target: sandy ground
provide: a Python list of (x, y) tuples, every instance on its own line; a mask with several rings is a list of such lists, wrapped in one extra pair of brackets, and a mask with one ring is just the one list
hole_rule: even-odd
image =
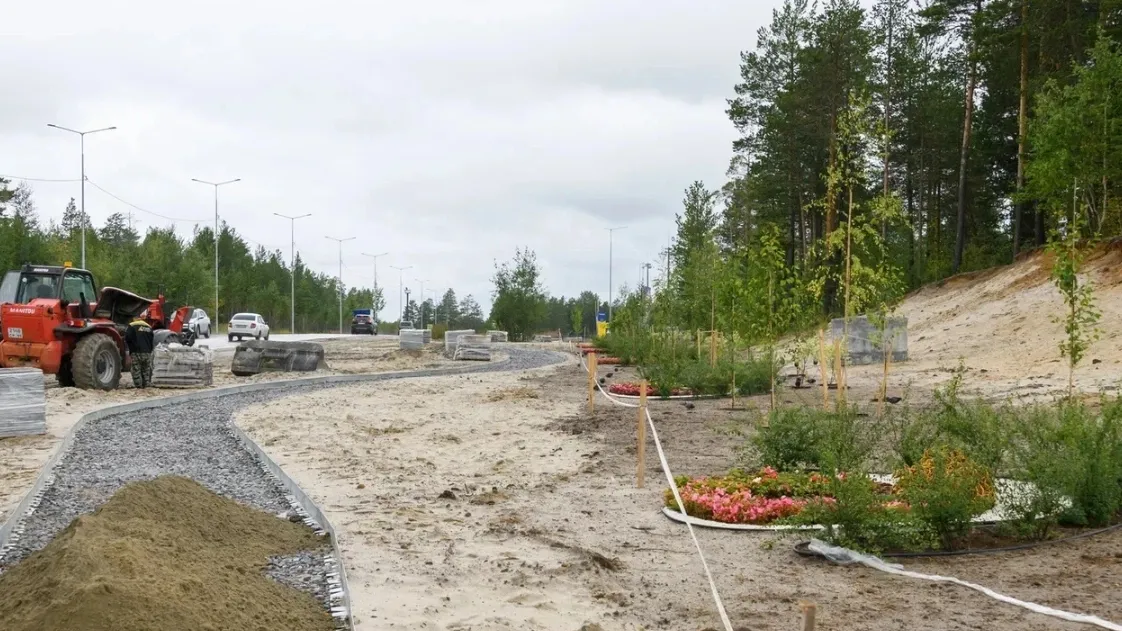
[[(623, 630), (660, 629), (697, 631), (720, 626), (698, 559), (686, 531), (659, 513), (664, 483), (652, 445), (648, 450), (646, 489), (635, 488), (635, 412), (599, 401), (594, 415), (584, 412), (584, 375), (573, 364), (521, 375), (499, 374), (407, 380), (388, 388), (350, 387), (342, 405), (336, 392), (296, 396), (245, 412), (237, 420), (316, 500), (336, 526), (347, 565), (358, 630), (392, 629), (485, 630), (495, 629)], [(795, 538), (767, 534), (697, 531), (733, 624), (756, 631), (798, 629), (800, 599), (819, 604), (818, 629), (889, 631), (899, 629), (1074, 630), (1078, 627), (1005, 605), (968, 590), (801, 559), (790, 550)], [(913, 570), (959, 576), (1018, 597), (1122, 621), (1122, 601), (1116, 598), (1122, 577), (1122, 532), (1075, 544), (1059, 544), (1028, 552), (905, 563)], [(693, 475), (723, 472), (736, 460), (737, 431), (748, 431), (744, 413), (719, 403), (689, 409), (680, 402), (657, 402), (651, 405), (673, 471)]]
[[(1038, 399), (1066, 392), (1068, 373), (1066, 359), (1061, 359), (1058, 345), (1063, 335), (1063, 324), (1053, 320), (1064, 313), (1063, 299), (1050, 280), (1051, 258), (1037, 253), (1016, 264), (957, 277), (919, 290), (906, 298), (899, 311), (908, 318), (909, 362), (892, 367), (892, 382), (899, 388), (910, 382), (922, 389), (947, 381), (961, 360), (966, 367), (970, 387), (991, 398)], [(1076, 386), (1085, 391), (1118, 394), (1122, 369), (1122, 273), (1122, 242), (1099, 249), (1085, 264), (1084, 280), (1090, 282), (1101, 314), (1099, 340), (1091, 346), (1075, 375)], [(880, 367), (854, 367), (849, 374), (851, 383), (879, 381)]]
[[(122, 378), (120, 388), (109, 393), (57, 387), (53, 377), (45, 377), (47, 385), (47, 417), (48, 433), (44, 435), (0, 439), (0, 523), (13, 510), (33, 483), (40, 469), (54, 453), (60, 442), (83, 414), (105, 407), (133, 401), (176, 395), (191, 391), (187, 389), (135, 389), (127, 372)], [(250, 377), (237, 377), (229, 372), (233, 351), (215, 353), (214, 387), (313, 376), (414, 370), (452, 367), (463, 364), (443, 358), (437, 344), (422, 352), (401, 351), (397, 349), (398, 339), (362, 336), (322, 341), (328, 369), (306, 374), (286, 373), (265, 373)], [(505, 356), (496, 352), (495, 361), (501, 361)]]

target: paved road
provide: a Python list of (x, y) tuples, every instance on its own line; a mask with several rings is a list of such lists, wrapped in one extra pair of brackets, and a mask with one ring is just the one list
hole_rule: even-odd
[[(196, 343), (197, 346), (206, 346), (215, 351), (232, 350), (237, 347), (238, 341), (229, 342), (224, 335), (214, 335), (209, 339), (199, 339)], [(335, 337), (347, 337), (336, 334), (278, 334), (269, 336), (270, 341), (308, 341), (320, 339), (327, 339)]]

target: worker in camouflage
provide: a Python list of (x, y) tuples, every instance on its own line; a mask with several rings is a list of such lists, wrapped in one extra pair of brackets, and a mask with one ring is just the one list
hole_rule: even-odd
[(146, 388), (151, 385), (153, 371), (152, 354), (154, 347), (154, 335), (151, 327), (146, 321), (138, 319), (130, 323), (125, 335), (125, 339), (131, 359), (131, 372), (135, 388)]

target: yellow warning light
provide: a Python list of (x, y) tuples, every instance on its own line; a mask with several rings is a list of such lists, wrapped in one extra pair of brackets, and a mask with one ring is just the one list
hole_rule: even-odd
[(69, 268), (73, 266), (72, 262), (70, 261), (65, 261), (64, 263), (64, 267)]

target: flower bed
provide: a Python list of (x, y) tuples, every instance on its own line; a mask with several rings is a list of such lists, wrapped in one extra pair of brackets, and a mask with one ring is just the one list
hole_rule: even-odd
[[(622, 382), (609, 385), (608, 391), (613, 394), (624, 396), (640, 396), (640, 384), (631, 382)], [(694, 392), (685, 388), (673, 388), (668, 396), (692, 396)], [(651, 397), (657, 397), (662, 396), (652, 386), (648, 384), (647, 391), (647, 395)]]
[[(835, 479), (818, 473), (781, 473), (769, 466), (754, 472), (735, 470), (724, 476), (691, 478), (679, 475), (676, 482), (687, 516), (724, 523), (762, 525), (808, 523), (829, 517), (836, 508), (841, 508), (834, 493), (840, 483), (856, 482), (840, 472)], [(974, 517), (992, 508), (995, 501), (994, 484), (987, 474), (955, 451), (940, 459), (927, 453), (917, 466), (901, 469), (888, 482), (865, 478), (867, 485), (862, 485), (870, 494), (870, 511), (892, 514), (906, 513), (922, 520), (944, 511), (947, 492), (961, 498), (970, 505), (963, 509)], [(672, 510), (679, 510), (672, 491), (667, 489), (664, 496), (665, 505)]]
[[(680, 476), (675, 480), (688, 516), (726, 523), (763, 525), (800, 514), (810, 502), (831, 502), (828, 477), (817, 474), (781, 474), (771, 467), (766, 467), (754, 473), (735, 470), (726, 476), (692, 478)], [(677, 510), (677, 503), (671, 490), (665, 492), (666, 507)]]
[[(725, 476), (691, 478), (680, 476), (675, 480), (688, 516), (722, 523), (764, 525), (789, 522), (809, 508), (830, 508), (836, 501), (831, 492), (832, 482), (829, 477), (816, 473), (780, 473), (769, 466), (753, 473), (736, 470)], [(874, 486), (883, 508), (906, 511), (911, 507), (895, 495), (895, 487), (891, 484), (869, 481)], [(677, 504), (671, 490), (665, 491), (665, 503), (668, 508), (677, 511)]]

